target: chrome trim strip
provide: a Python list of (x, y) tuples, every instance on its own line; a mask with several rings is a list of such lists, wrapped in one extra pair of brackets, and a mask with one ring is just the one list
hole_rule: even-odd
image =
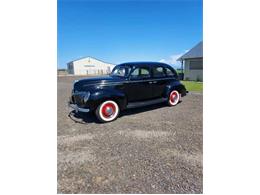
[(83, 108), (78, 107), (76, 104), (70, 104), (69, 102), (69, 107), (73, 108), (76, 112), (86, 112), (84, 113), (91, 111), (89, 109)]
[(86, 95), (90, 92), (82, 91), (78, 91), (80, 92), (76, 91), (78, 92), (73, 92), (72, 95)]
[(153, 79), (145, 80), (129, 81), (112, 82), (103, 83), (99, 83), (85, 84), (83, 86), (98, 85), (103, 85), (101, 86), (106, 85), (104, 86), (111, 85), (121, 85), (125, 83), (132, 83), (147, 82), (155, 81), (168, 80), (174, 80), (176, 79), (172, 78), (168, 77), (170, 78)]
[(127, 83), (138, 82), (147, 82), (148, 80), (148, 82), (152, 81), (156, 81), (167, 80), (174, 80), (174, 78), (169, 78), (171, 77), (167, 78), (163, 78), (153, 79), (144, 80), (130, 81), (126, 81)]

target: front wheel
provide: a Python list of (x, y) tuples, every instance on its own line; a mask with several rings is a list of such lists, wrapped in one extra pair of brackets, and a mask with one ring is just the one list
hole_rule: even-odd
[(114, 120), (118, 117), (119, 113), (119, 109), (118, 105), (115, 101), (109, 100), (100, 104), (96, 110), (96, 115), (99, 121), (104, 122), (109, 122)]
[(169, 106), (173, 106), (177, 105), (180, 100), (180, 95), (178, 91), (174, 90), (170, 93), (170, 94), (168, 98), (168, 104)]

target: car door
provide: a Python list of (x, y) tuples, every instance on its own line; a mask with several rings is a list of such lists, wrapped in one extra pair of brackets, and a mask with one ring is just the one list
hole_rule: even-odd
[(167, 84), (167, 77), (164, 66), (156, 65), (154, 66), (152, 66), (152, 80), (153, 80), (152, 84), (153, 98), (159, 98), (163, 96), (164, 91)]
[(144, 101), (150, 99), (152, 96), (152, 86), (150, 81), (151, 75), (150, 67), (148, 66), (136, 66), (138, 67), (133, 67), (132, 71), (130, 73), (129, 79), (126, 83), (125, 90), (126, 96), (127, 94), (128, 102)]

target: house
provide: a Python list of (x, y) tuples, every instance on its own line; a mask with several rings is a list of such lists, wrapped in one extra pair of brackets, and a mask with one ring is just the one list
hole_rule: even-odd
[(70, 74), (77, 75), (98, 75), (109, 74), (112, 70), (115, 65), (110, 63), (105, 62), (94, 58), (92, 57), (85, 57), (75, 60), (74, 60), (68, 63), (67, 64), (68, 73)]
[[(184, 71), (184, 80), (190, 80), (199, 81), (203, 81), (203, 41), (201, 41), (186, 53), (176, 60), (181, 61), (182, 67), (182, 68)], [(184, 69), (183, 67), (184, 65)]]
[(68, 75), (67, 74), (67, 69), (58, 69), (57, 71), (57, 75), (62, 76)]

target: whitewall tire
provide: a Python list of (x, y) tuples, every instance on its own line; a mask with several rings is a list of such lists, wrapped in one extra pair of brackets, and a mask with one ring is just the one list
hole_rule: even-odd
[(173, 90), (173, 92), (172, 90), (168, 98), (168, 103), (170, 106), (174, 106), (178, 104), (180, 100), (180, 95), (178, 91), (177, 90)]
[(97, 109), (96, 110), (96, 115), (99, 120), (99, 121), (104, 122), (109, 122), (114, 120), (118, 117), (119, 113), (119, 109), (118, 105), (115, 101), (109, 100), (108, 100), (99, 105)]

